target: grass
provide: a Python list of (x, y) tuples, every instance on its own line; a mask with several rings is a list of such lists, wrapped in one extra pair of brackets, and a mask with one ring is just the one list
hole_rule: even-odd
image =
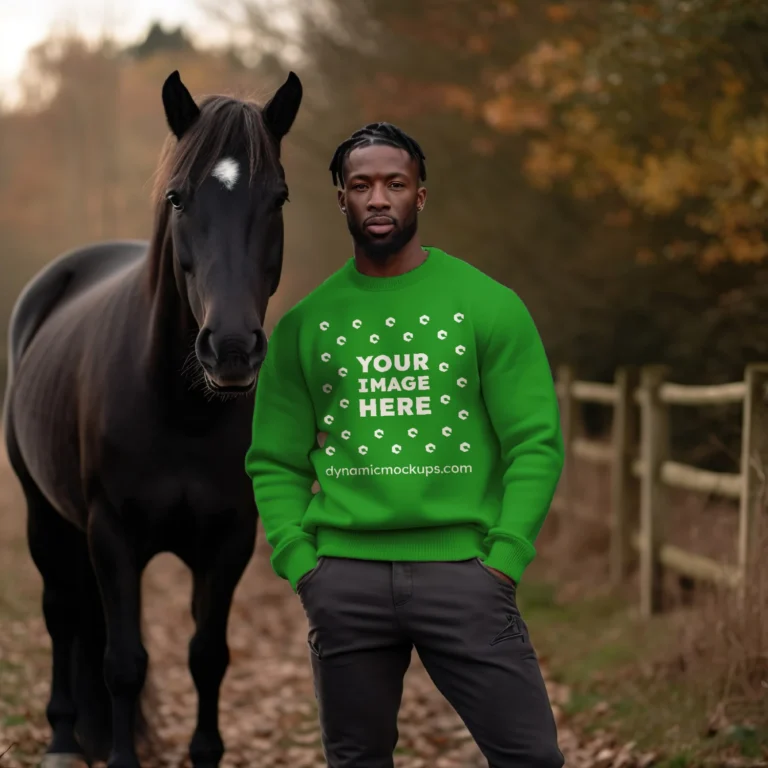
[(681, 655), (679, 636), (681, 622), (679, 614), (663, 614), (648, 621), (641, 620), (627, 604), (626, 599), (609, 597), (579, 598), (567, 603), (558, 601), (554, 584), (533, 581), (520, 584), (519, 604), (540, 657), (545, 660), (555, 681), (570, 686), (572, 696), (564, 709), (575, 725), (585, 732), (606, 729), (625, 742), (634, 741), (641, 750), (662, 750), (660, 766), (667, 768), (687, 768), (714, 764), (728, 756), (768, 760), (768, 705), (763, 707), (762, 716), (748, 724), (730, 723), (707, 735), (717, 701), (713, 696), (712, 682), (705, 673), (676, 674), (670, 660)]

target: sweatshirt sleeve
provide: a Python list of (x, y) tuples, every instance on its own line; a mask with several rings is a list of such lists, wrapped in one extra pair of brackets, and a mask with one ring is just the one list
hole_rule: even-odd
[(288, 580), (294, 590), (299, 579), (317, 564), (316, 544), (313, 536), (302, 530), (301, 521), (313, 497), (312, 488), (315, 474), (309, 455), (317, 441), (316, 422), (312, 403), (300, 364), (298, 349), (298, 334), (293, 318), (284, 317), (277, 324), (269, 340), (268, 352), (260, 371), (256, 391), (252, 425), (252, 442), (246, 455), (245, 468), (252, 481), (254, 495), (267, 539), (272, 548), (271, 563), (277, 575)]
[(485, 564), (506, 574), (517, 582), (536, 554), (534, 543), (546, 517), (562, 471), (564, 454), (558, 403), (548, 358), (536, 326), (524, 303), (513, 291), (507, 289), (491, 327), (480, 366), (481, 389), (489, 415), (500, 444), (504, 491), (500, 515), (487, 534)]

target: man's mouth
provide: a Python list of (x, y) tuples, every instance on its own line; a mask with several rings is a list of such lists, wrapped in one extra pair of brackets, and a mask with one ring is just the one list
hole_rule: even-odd
[(368, 218), (365, 223), (365, 228), (375, 236), (381, 237), (391, 232), (395, 226), (394, 220), (389, 217), (381, 216)]

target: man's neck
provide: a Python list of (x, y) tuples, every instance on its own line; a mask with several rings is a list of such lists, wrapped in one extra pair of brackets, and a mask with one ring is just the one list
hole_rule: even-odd
[(357, 269), (362, 274), (373, 277), (392, 277), (404, 274), (416, 268), (426, 260), (428, 253), (420, 244), (417, 238), (413, 238), (400, 252), (393, 255), (384, 261), (371, 258), (359, 246), (355, 246), (355, 261)]

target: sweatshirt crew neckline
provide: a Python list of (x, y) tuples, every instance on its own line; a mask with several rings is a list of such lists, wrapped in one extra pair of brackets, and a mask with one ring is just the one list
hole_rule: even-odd
[(372, 276), (361, 273), (357, 268), (354, 256), (348, 260), (346, 266), (346, 274), (351, 283), (362, 290), (379, 292), (402, 289), (416, 284), (439, 272), (441, 251), (434, 247), (424, 246), (423, 250), (427, 251), (427, 258), (416, 267), (402, 274), (388, 277)]

